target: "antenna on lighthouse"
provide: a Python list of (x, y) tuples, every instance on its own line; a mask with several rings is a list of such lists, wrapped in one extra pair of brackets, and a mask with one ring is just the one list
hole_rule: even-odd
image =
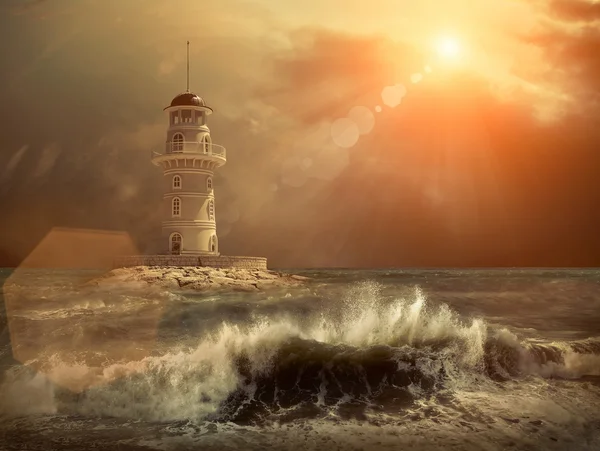
[(189, 84), (189, 46), (190, 42), (188, 40), (187, 42), (187, 83), (186, 92), (190, 93)]

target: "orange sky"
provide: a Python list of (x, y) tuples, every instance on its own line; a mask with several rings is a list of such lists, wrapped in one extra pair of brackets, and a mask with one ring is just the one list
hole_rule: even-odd
[[(1, 7), (2, 95), (11, 109), (3, 114), (3, 150), (0, 156), (0, 195), (9, 213), (3, 227), (7, 240), (2, 251), (6, 262), (21, 259), (52, 226), (107, 228), (130, 231), (143, 250), (158, 223), (159, 175), (146, 159), (150, 149), (164, 142), (165, 122), (162, 109), (185, 85), (185, 40), (191, 40), (191, 87), (216, 110), (210, 124), (214, 141), (228, 148), (229, 161), (216, 180), (218, 232), (223, 253), (265, 255), (280, 266), (375, 265), (491, 265), (600, 264), (600, 243), (593, 232), (599, 226), (597, 189), (593, 188), (599, 138), (593, 118), (598, 112), (600, 66), (595, 55), (600, 45), (600, 4), (587, 1), (409, 1), (375, 0), (353, 4), (339, 0), (305, 0), (300, 8), (287, 2), (224, 0), (218, 2), (146, 0), (10, 1)], [(352, 146), (340, 147), (340, 132), (331, 133), (354, 107), (363, 107), (362, 120), (373, 124)], [(460, 43), (460, 53), (456, 59), (443, 59), (436, 53), (435, 42), (446, 35)], [(401, 84), (406, 93), (396, 107), (385, 106), (382, 90)], [(410, 81), (415, 72), (423, 76), (417, 84)]]

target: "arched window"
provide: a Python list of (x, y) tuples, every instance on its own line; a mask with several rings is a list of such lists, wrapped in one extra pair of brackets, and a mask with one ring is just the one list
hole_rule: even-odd
[(214, 202), (213, 200), (209, 200), (208, 207), (208, 214), (209, 220), (214, 220), (215, 215), (214, 206)]
[(209, 248), (211, 252), (217, 252), (217, 239), (216, 235), (212, 235), (209, 242)]
[(172, 216), (175, 217), (180, 217), (181, 215), (181, 199), (177, 197), (174, 197), (172, 201)]
[(203, 135), (201, 139), (201, 146), (202, 150), (205, 154), (209, 152), (209, 149), (210, 147), (208, 143), (208, 135)]
[(173, 178), (172, 184), (172, 188), (175, 189), (181, 189), (181, 184), (182, 180), (180, 175), (175, 175)]
[(181, 252), (182, 246), (182, 237), (180, 233), (174, 232), (176, 233), (171, 234), (169, 242), (169, 249), (172, 254), (178, 254)]
[(213, 188), (213, 184), (212, 177), (208, 177), (207, 180), (207, 189), (208, 191), (212, 191)]
[(171, 147), (172, 152), (181, 152), (183, 151), (184, 143), (184, 137), (182, 133), (176, 133), (173, 135)]
[(208, 135), (205, 135), (205, 139), (206, 145), (205, 143), (206, 153), (212, 154), (212, 143), (210, 135), (206, 134)]

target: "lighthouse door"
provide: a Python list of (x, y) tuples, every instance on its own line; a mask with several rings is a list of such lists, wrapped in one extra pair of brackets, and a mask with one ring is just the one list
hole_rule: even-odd
[(171, 254), (178, 255), (181, 253), (182, 236), (178, 233), (173, 233), (170, 239), (170, 250)]

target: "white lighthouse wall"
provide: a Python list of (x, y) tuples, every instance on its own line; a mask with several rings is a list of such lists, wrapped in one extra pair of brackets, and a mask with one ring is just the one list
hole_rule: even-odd
[[(183, 167), (176, 169), (172, 169), (165, 173), (163, 182), (164, 186), (163, 193), (181, 193), (192, 192), (197, 193), (212, 194), (212, 189), (208, 189), (208, 179), (213, 177), (212, 171), (205, 170), (201, 172), (190, 168)], [(176, 174), (181, 178), (181, 189), (173, 189), (173, 179)]]
[(170, 253), (169, 244), (172, 233), (176, 232), (182, 234), (182, 245), (181, 254), (213, 254), (218, 252), (218, 243), (215, 252), (211, 252), (211, 240), (212, 236), (216, 236), (216, 228), (213, 223), (213, 228), (209, 229), (200, 229), (196, 226), (173, 225), (163, 226), (162, 233), (162, 240), (164, 244), (165, 253)]
[[(209, 218), (209, 201), (212, 200), (214, 209), (214, 198), (212, 194), (194, 194), (190, 193), (186, 194), (176, 194), (167, 194), (163, 200), (163, 216), (166, 222), (171, 221), (200, 221), (213, 222), (215, 221)], [(172, 202), (174, 197), (178, 197), (180, 200), (180, 216), (173, 217), (172, 212)]]
[[(209, 208), (209, 202), (213, 201), (213, 216), (215, 212), (213, 189), (208, 188), (208, 179), (213, 177), (212, 171), (191, 169), (183, 167), (176, 170), (169, 170), (164, 173), (163, 181), (164, 185), (163, 208), (163, 216), (164, 220), (162, 237), (165, 249), (169, 251), (171, 233), (177, 232), (182, 235), (182, 254), (193, 253), (212, 253), (211, 237), (216, 235), (216, 225), (214, 217), (210, 219)], [(180, 216), (173, 217), (173, 200), (176, 196), (180, 199)], [(173, 188), (173, 180), (176, 175), (180, 177), (180, 188)]]

